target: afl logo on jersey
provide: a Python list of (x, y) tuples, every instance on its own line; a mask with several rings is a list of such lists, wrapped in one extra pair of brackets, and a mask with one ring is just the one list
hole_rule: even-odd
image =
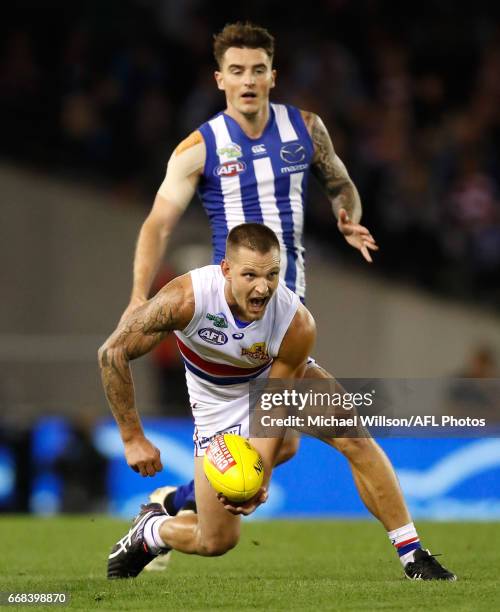
[(201, 339), (206, 342), (210, 344), (217, 345), (223, 345), (227, 343), (228, 339), (226, 335), (222, 331), (211, 328), (204, 328), (199, 330), (198, 329), (198, 334)]
[(223, 163), (217, 166), (214, 170), (214, 175), (218, 177), (232, 177), (242, 173), (246, 171), (246, 165), (243, 161), (235, 160)]
[(299, 143), (292, 144), (288, 144), (281, 147), (280, 152), (280, 156), (283, 161), (289, 164), (296, 164), (305, 160), (306, 154), (305, 148)]

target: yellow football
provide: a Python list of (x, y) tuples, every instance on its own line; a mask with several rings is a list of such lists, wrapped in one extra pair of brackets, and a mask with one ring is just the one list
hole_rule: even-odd
[(208, 480), (217, 493), (221, 493), (229, 500), (233, 502), (243, 502), (252, 498), (258, 491), (262, 485), (264, 476), (264, 470), (262, 458), (256, 449), (244, 438), (238, 435), (225, 433), (216, 435), (211, 441), (205, 453), (204, 460), (204, 471)]

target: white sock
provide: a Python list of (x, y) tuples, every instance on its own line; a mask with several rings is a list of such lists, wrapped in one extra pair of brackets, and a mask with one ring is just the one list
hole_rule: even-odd
[(167, 516), (153, 516), (144, 523), (144, 539), (151, 553), (158, 554), (164, 550), (171, 548), (165, 544), (161, 537), (159, 532), (162, 524), (167, 520), (173, 517)]
[(396, 549), (403, 567), (408, 563), (414, 561), (415, 551), (421, 548), (420, 540), (413, 522), (408, 524), (394, 530), (388, 532), (389, 538)]

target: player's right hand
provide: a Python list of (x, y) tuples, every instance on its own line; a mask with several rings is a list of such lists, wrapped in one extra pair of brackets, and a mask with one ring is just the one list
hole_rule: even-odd
[(254, 512), (259, 506), (267, 501), (268, 497), (268, 493), (266, 487), (261, 487), (254, 497), (243, 503), (236, 503), (229, 500), (221, 494), (218, 494), (218, 499), (227, 511), (235, 515), (248, 515)]
[(138, 308), (144, 304), (147, 300), (139, 298), (134, 298), (132, 299), (131, 299), (128, 305), (122, 315), (119, 321), (119, 325), (125, 320), (126, 320), (129, 315)]
[(346, 241), (354, 248), (358, 249), (361, 253), (365, 260), (369, 263), (373, 262), (370, 251), (378, 251), (379, 248), (369, 230), (365, 227), (351, 221), (346, 210), (341, 208), (338, 215), (338, 221), (337, 226), (339, 230), (343, 235)]
[(159, 449), (152, 444), (146, 437), (141, 437), (130, 440), (124, 443), (125, 449), (125, 457), (129, 466), (136, 472), (140, 473), (142, 477), (152, 476), (163, 470)]

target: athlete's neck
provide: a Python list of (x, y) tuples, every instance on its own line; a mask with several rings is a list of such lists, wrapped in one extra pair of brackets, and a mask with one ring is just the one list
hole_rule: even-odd
[(269, 119), (270, 114), (269, 107), (269, 103), (256, 113), (247, 115), (240, 112), (231, 106), (228, 106), (225, 113), (237, 122), (245, 134), (250, 138), (255, 139), (260, 137), (264, 131)]

